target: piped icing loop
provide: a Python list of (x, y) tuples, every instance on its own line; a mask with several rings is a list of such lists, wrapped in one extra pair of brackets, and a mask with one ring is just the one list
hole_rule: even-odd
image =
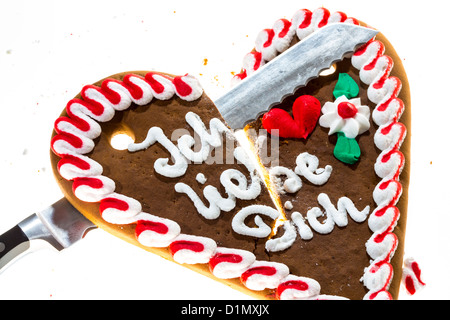
[(391, 179), (397, 180), (400, 175), (405, 163), (405, 158), (403, 154), (396, 148), (388, 148), (381, 152), (377, 159), (375, 169), (376, 174), (381, 178), (386, 179), (390, 178)]
[(130, 98), (135, 104), (140, 105), (145, 105), (151, 102), (154, 96), (154, 93), (149, 83), (145, 79), (145, 78), (137, 75), (131, 74), (127, 74), (129, 75), (125, 75), (122, 81), (125, 86), (126, 90), (125, 92), (129, 92)]
[(155, 73), (150, 72), (145, 75), (145, 81), (150, 85), (151, 91), (155, 98), (159, 100), (167, 100), (173, 97), (174, 93), (175, 93), (175, 89), (171, 80), (167, 77), (163, 75)]
[(132, 198), (114, 192), (101, 200), (99, 209), (102, 217), (105, 221), (115, 224), (128, 224), (132, 223), (136, 221), (136, 217), (142, 210), (142, 206), (140, 202)]
[(77, 178), (94, 176), (101, 175), (103, 171), (102, 166), (97, 162), (93, 160), (88, 157), (81, 155), (75, 155), (67, 154), (59, 161), (57, 166), (58, 170), (62, 177), (69, 181)]
[(280, 263), (263, 261), (255, 261), (248, 269), (241, 274), (240, 278), (241, 282), (248, 288), (252, 290), (258, 291), (266, 289), (276, 289), (282, 280), (289, 275), (289, 268), (285, 265)]
[(384, 263), (376, 259), (366, 270), (363, 276), (363, 280), (364, 284), (370, 291), (365, 295), (364, 299), (371, 300), (392, 300), (391, 294), (387, 291), (392, 280), (393, 276), (393, 269), (392, 265), (388, 263)]
[(137, 217), (138, 219), (136, 223), (136, 231), (135, 229), (137, 240), (143, 245), (149, 247), (168, 247), (175, 238), (180, 234), (181, 230), (179, 225), (175, 222), (171, 220), (162, 218), (146, 213), (139, 213)]
[(375, 134), (374, 141), (377, 148), (381, 150), (392, 149), (398, 149), (404, 140), (406, 136), (407, 131), (405, 125), (399, 122), (392, 121), (384, 125), (380, 126)]
[(250, 252), (245, 250), (226, 248), (222, 247), (218, 247), (215, 253), (209, 261), (209, 266), (210, 270), (214, 276), (220, 279), (224, 279), (239, 278), (243, 272), (247, 270), (249, 266), (253, 264), (257, 260), (254, 254)]
[(421, 270), (418, 264), (413, 258), (409, 257), (404, 260), (404, 266), (403, 270), (402, 279), (404, 285), (409, 295), (414, 295), (418, 291), (422, 289), (427, 285), (423, 282), (421, 274)]
[(197, 79), (191, 75), (187, 74), (183, 76), (176, 76), (173, 80), (173, 84), (175, 88), (175, 92), (177, 96), (184, 100), (189, 101), (193, 101), (197, 99), (202, 95), (203, 91), (202, 87), (199, 84)]
[(273, 59), (278, 53), (284, 51), (288, 48), (293, 37), (295, 33), (295, 29), (291, 28), (292, 23), (286, 19), (278, 19), (275, 23), (272, 29), (266, 29), (261, 31), (258, 35), (255, 42), (255, 48), (257, 52), (261, 52), (262, 57), (265, 61), (269, 61)]
[(242, 71), (239, 73), (234, 75), (231, 80), (231, 85), (233, 86), (240, 82), (242, 80), (246, 78), (265, 64), (265, 61), (263, 60), (261, 52), (254, 51), (247, 53), (244, 57), (242, 63)]
[(312, 12), (307, 9), (302, 9), (297, 12), (292, 19), (292, 23), (296, 31), (297, 37), (301, 40), (321, 28), (327, 25), (335, 23), (347, 23), (358, 24), (357, 20), (352, 18), (348, 18), (346, 14), (341, 12), (330, 13), (329, 9), (323, 8), (318, 8)]
[(266, 63), (270, 61), (280, 53), (287, 49), (295, 35), (300, 40), (321, 28), (329, 24), (336, 23), (349, 23), (359, 25), (359, 23), (356, 19), (347, 17), (346, 13), (338, 12), (331, 13), (325, 8), (318, 8), (312, 12), (306, 9), (302, 9), (296, 12), (290, 21), (284, 18), (276, 21), (271, 29), (264, 29), (258, 34), (255, 43), (255, 49), (244, 57), (243, 62), (242, 71), (232, 78), (232, 84), (235, 84), (247, 77), (257, 70)]
[(179, 234), (169, 246), (170, 253), (175, 261), (182, 264), (187, 264), (208, 263), (211, 258), (215, 253), (217, 248), (217, 245), (215, 241), (209, 238), (189, 235), (185, 234)]
[(100, 135), (101, 131), (100, 125), (94, 120), (98, 115), (98, 111), (90, 104), (80, 99), (73, 99), (67, 104), (66, 109), (68, 117), (61, 117), (56, 120), (54, 128), (58, 134), (65, 133), (71, 133), (76, 136), (79, 135), (87, 138), (94, 139)]
[(312, 299), (318, 297), (321, 289), (320, 284), (316, 281), (310, 278), (303, 277), (299, 277), (294, 275), (288, 275), (278, 286), (276, 291), (277, 297), (281, 300), (285, 300)]
[(111, 194), (115, 189), (115, 182), (108, 177), (98, 175), (100, 176), (85, 177), (81, 177), (73, 179), (72, 189), (76, 197), (81, 200), (87, 202), (99, 202), (105, 197)]
[(352, 65), (360, 71), (360, 78), (365, 84), (369, 85), (368, 94), (369, 99), (377, 105), (373, 113), (373, 118), (376, 124), (380, 126), (393, 122), (397, 122), (404, 110), (404, 104), (401, 100), (397, 98), (402, 86), (401, 82), (398, 78), (390, 76), (390, 73), (393, 68), (393, 60), (388, 56), (384, 55), (385, 47), (383, 43), (377, 40), (371, 40), (355, 52), (352, 57)]

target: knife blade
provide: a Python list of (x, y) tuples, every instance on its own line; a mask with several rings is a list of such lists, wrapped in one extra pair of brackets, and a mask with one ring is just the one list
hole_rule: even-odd
[(70, 203), (66, 198), (63, 198), (47, 208), (37, 213), (31, 215), (6, 232), (0, 235), (0, 271), (12, 261), (26, 253), (30, 246), (30, 242), (38, 239), (47, 241), (49, 243), (59, 251), (69, 247), (83, 238), (88, 231), (96, 227), (93, 223), (86, 218), (74, 207)]
[(308, 81), (319, 76), (320, 72), (331, 67), (333, 63), (342, 60), (346, 54), (353, 52), (361, 45), (374, 38), (379, 31), (355, 25), (338, 23), (325, 26), (296, 44), (256, 71), (214, 102), (225, 121), (231, 129), (242, 129), (250, 122), (256, 120), (259, 116), (268, 111), (271, 107), (280, 102), (286, 97), (292, 94), (299, 88), (306, 85)]

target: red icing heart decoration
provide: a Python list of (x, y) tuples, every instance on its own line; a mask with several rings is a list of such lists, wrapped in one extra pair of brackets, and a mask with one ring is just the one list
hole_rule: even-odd
[(284, 138), (291, 138), (306, 139), (311, 134), (315, 127), (320, 116), (321, 110), (320, 102), (314, 97), (309, 95), (303, 95), (296, 99), (293, 105), (293, 119), (287, 111), (277, 108), (272, 109), (263, 116), (262, 121), (263, 126), (270, 134)]

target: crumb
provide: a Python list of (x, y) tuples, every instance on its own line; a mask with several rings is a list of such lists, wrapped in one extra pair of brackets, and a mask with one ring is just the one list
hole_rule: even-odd
[(203, 65), (206, 66), (208, 62), (208, 60), (206, 57), (203, 61)]
[(293, 205), (291, 201), (286, 201), (284, 205), (284, 208), (288, 210), (292, 210), (293, 209)]
[(203, 173), (198, 173), (196, 177), (197, 182), (201, 184), (205, 184), (207, 180), (207, 179)]

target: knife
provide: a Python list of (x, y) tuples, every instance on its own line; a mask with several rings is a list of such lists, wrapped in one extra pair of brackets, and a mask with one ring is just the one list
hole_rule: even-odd
[(302, 40), (256, 71), (214, 102), (225, 121), (231, 129), (242, 129), (250, 122), (256, 120), (259, 116), (268, 111), (271, 107), (280, 102), (287, 96), (292, 94), (299, 88), (306, 85), (308, 81), (319, 76), (320, 72), (331, 67), (333, 63), (342, 60), (347, 53), (353, 52), (361, 45), (375, 37), (378, 31), (356, 25), (339, 23), (325, 26)]
[(82, 239), (88, 231), (97, 227), (86, 218), (75, 208), (70, 203), (66, 198), (63, 198), (40, 212), (33, 214), (4, 233), (0, 237), (0, 272), (13, 260), (25, 254), (30, 247), (30, 242), (38, 239), (47, 241), (49, 243), (59, 251), (69, 247), (73, 244)]

